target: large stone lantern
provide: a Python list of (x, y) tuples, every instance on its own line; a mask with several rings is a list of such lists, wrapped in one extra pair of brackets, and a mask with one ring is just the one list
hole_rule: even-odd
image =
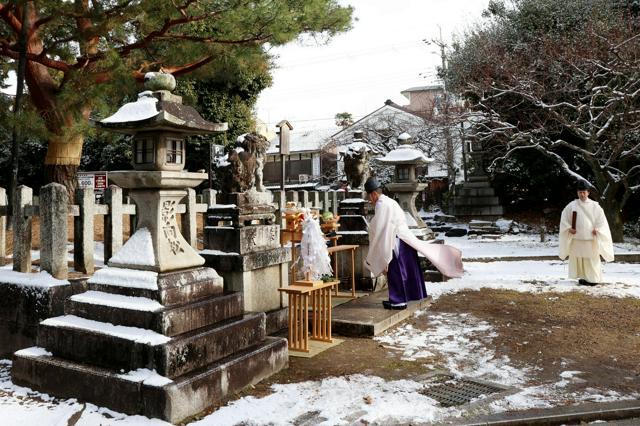
[(136, 205), (138, 218), (136, 232), (127, 242), (109, 261), (109, 266), (122, 267), (162, 272), (204, 265), (204, 259), (191, 247), (180, 233), (176, 219), (178, 205), (186, 193), (185, 189), (195, 187), (207, 178), (207, 173), (192, 173), (184, 171), (185, 161), (185, 138), (190, 135), (218, 133), (227, 130), (227, 123), (212, 123), (204, 120), (193, 107), (182, 104), (182, 98), (169, 92), (175, 88), (175, 81), (170, 74), (149, 73), (145, 79), (145, 86), (148, 90), (139, 94), (137, 101), (123, 105), (114, 115), (96, 123), (98, 127), (115, 132), (132, 135), (134, 171), (109, 172), (109, 178), (120, 187), (129, 189), (129, 194)]
[(399, 203), (405, 212), (409, 226), (418, 236), (426, 236), (433, 234), (419, 216), (415, 207), (415, 202), (417, 195), (427, 187), (427, 184), (418, 182), (416, 170), (417, 166), (426, 165), (434, 161), (432, 158), (428, 158), (419, 150), (413, 147), (412, 139), (410, 135), (406, 133), (402, 133), (398, 138), (398, 147), (388, 153), (385, 157), (378, 159), (382, 163), (395, 166), (394, 177), (393, 182), (386, 185), (386, 188), (395, 195)]

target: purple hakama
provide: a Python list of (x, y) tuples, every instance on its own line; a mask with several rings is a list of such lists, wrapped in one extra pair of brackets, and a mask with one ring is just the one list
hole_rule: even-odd
[(414, 300), (421, 300), (427, 296), (423, 274), (420, 268), (416, 250), (402, 240), (398, 239), (398, 253), (394, 250), (393, 257), (388, 266), (387, 276), (389, 295), (389, 300), (393, 305), (402, 304)]

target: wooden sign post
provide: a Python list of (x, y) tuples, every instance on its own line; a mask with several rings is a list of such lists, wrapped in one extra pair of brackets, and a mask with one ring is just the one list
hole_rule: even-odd
[(290, 131), (294, 129), (291, 124), (287, 120), (283, 120), (275, 126), (278, 127), (279, 143), (279, 148), (281, 159), (281, 190), (284, 191), (285, 189), (285, 178), (286, 174), (285, 161), (285, 156), (289, 155), (290, 151), (289, 149), (290, 135)]

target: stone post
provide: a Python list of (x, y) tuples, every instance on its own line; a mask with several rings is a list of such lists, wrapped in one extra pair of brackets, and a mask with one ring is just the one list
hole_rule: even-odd
[(208, 205), (206, 206), (209, 208), (216, 204), (216, 199), (217, 191), (212, 189), (204, 189), (202, 193), (203, 198), (203, 202)]
[(9, 214), (7, 207), (7, 202), (6, 191), (4, 188), (0, 188), (0, 207), (3, 207), (5, 210), (4, 214), (0, 213), (0, 261), (6, 257), (6, 219)]
[(322, 194), (322, 211), (330, 211), (330, 206), (329, 191), (323, 191)]
[(187, 194), (183, 201), (185, 204), (186, 210), (181, 219), (182, 225), (182, 233), (186, 240), (193, 248), (197, 250), (197, 239), (196, 196), (194, 188), (187, 188)]
[(280, 190), (273, 192), (274, 196), (274, 200), (277, 205), (277, 212), (276, 214), (279, 219), (281, 228), (284, 229), (286, 225), (286, 221), (283, 214), (285, 209), (286, 201), (286, 195), (285, 191)]
[(26, 207), (32, 205), (32, 189), (26, 186), (22, 185), (16, 189), (15, 198), (15, 202), (13, 208), (13, 270), (20, 272), (31, 272), (32, 218), (26, 215)]
[(338, 213), (338, 198), (337, 196), (338, 192), (336, 191), (332, 191), (331, 194), (331, 210), (334, 216), (336, 216)]
[[(122, 188), (111, 184), (105, 192), (105, 201), (109, 208), (108, 214), (104, 217), (104, 260), (105, 264), (123, 245), (123, 220), (122, 197)], [(139, 214), (140, 207), (135, 212)]]
[(308, 195), (308, 191), (304, 190), (302, 190), (298, 192), (298, 198), (301, 204), (301, 207), (306, 208), (310, 207), (309, 202)]
[(94, 230), (95, 198), (93, 188), (78, 188), (76, 191), (76, 203), (79, 207), (79, 216), (74, 217), (74, 270), (88, 274), (93, 274), (95, 269), (94, 260)]
[(51, 183), (41, 188), (40, 195), (40, 240), (41, 250), (40, 265), (41, 269), (47, 271), (56, 279), (64, 279), (68, 278), (67, 248), (66, 248), (68, 232), (67, 225), (67, 219), (69, 207), (69, 197), (65, 186), (57, 183)]

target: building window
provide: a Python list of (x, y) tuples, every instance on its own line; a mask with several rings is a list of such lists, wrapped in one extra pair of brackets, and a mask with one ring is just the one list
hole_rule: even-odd
[(166, 163), (182, 164), (183, 150), (183, 141), (178, 139), (166, 139)]
[(153, 140), (140, 138), (135, 140), (135, 154), (136, 152), (135, 161), (136, 164), (150, 164), (154, 162), (154, 144)]

